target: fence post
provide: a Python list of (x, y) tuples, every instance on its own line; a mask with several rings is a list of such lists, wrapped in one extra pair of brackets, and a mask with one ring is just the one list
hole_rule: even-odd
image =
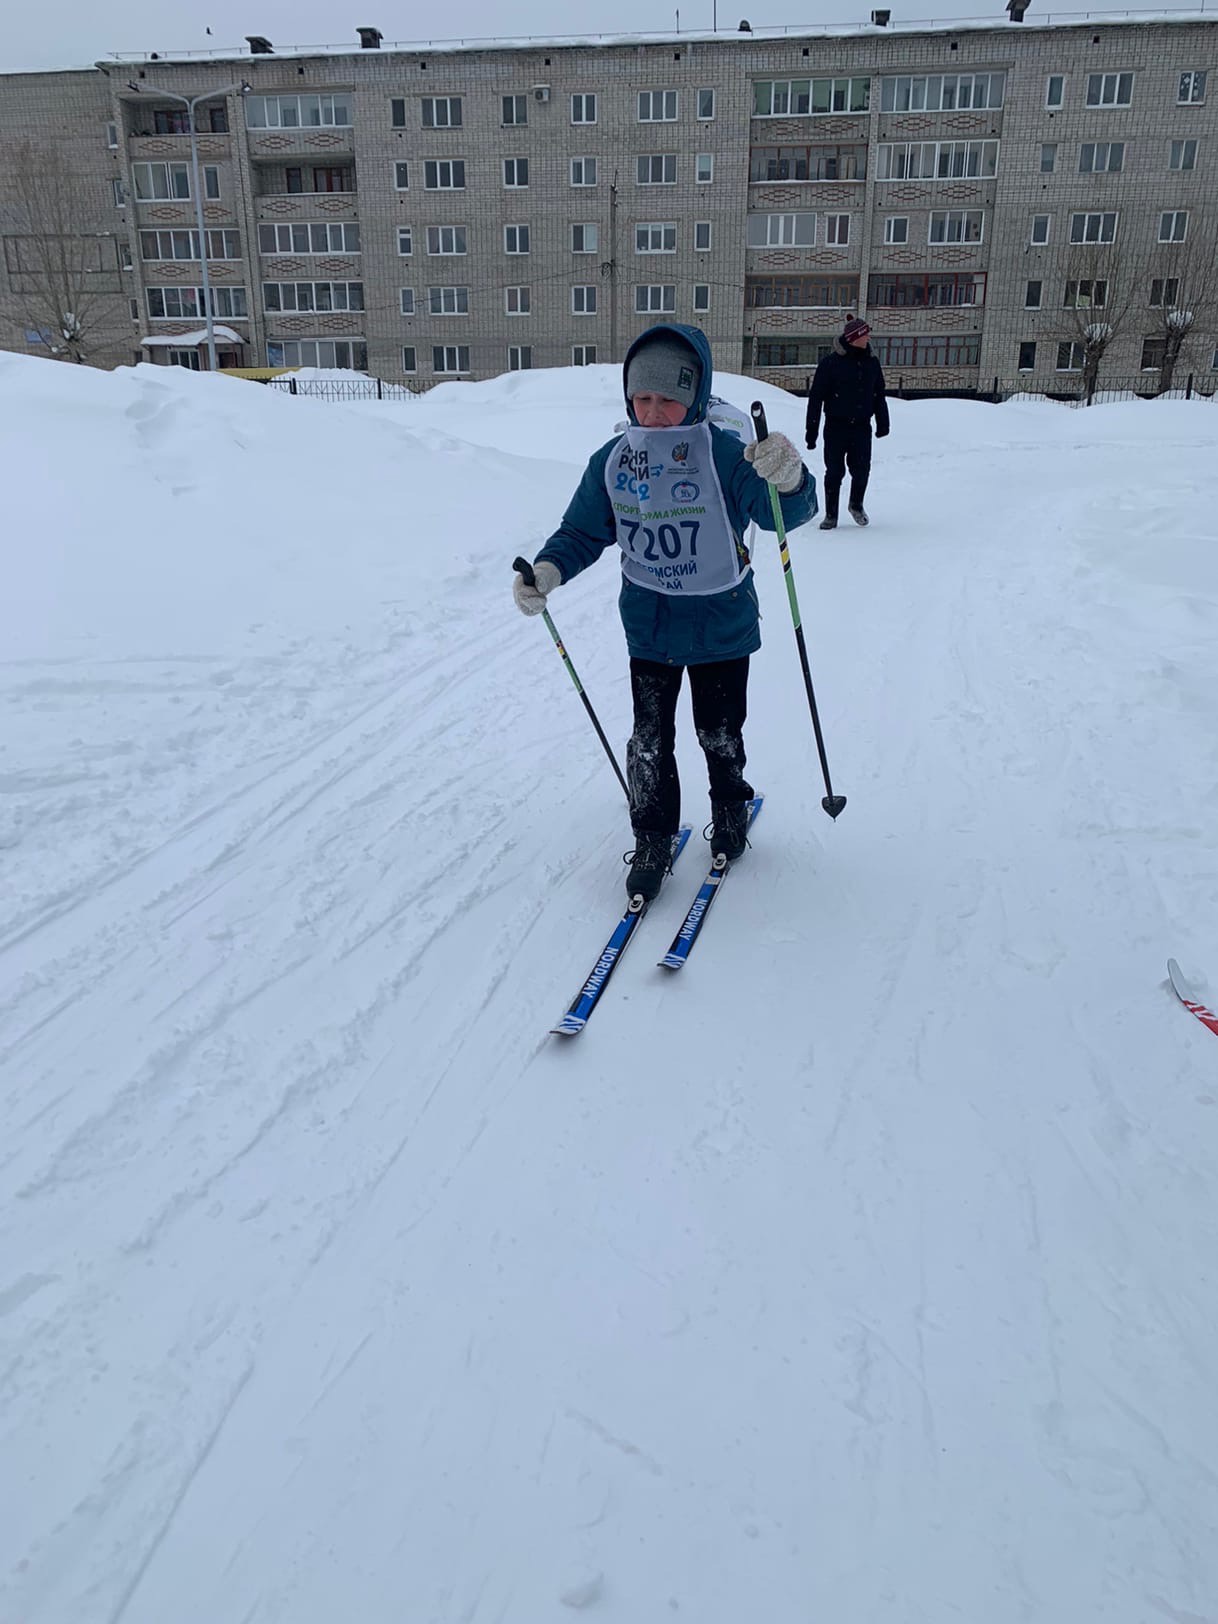
[(383, 398), (382, 387), (382, 381), (378, 375), (376, 382), (376, 397), (378, 401)]
[(289, 379), (289, 393), (294, 396), (298, 394), (297, 382), (294, 376)]
[(1186, 380), (1185, 399), (1192, 399), (1194, 375), (1189, 373)]

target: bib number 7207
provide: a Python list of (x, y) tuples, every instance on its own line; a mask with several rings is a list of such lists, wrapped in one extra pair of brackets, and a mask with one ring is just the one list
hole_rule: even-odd
[[(657, 545), (664, 558), (674, 560), (680, 556), (687, 540), (689, 558), (695, 558), (700, 521), (694, 520), (679, 521), (679, 524), (664, 523), (653, 529), (636, 521), (622, 518), (620, 522), (626, 534), (627, 544), (632, 554), (640, 557), (640, 549), (636, 545), (636, 537), (642, 542), (641, 558), (649, 562), (658, 562)], [(681, 531), (687, 532), (687, 536), (682, 536)]]

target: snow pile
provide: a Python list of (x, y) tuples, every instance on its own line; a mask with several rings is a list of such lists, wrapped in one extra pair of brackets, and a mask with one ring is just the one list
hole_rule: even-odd
[[(701, 868), (696, 837), (586, 1033), (568, 1048), (543, 1036), (594, 960), (620, 902), (626, 807), (547, 635), (510, 606), (510, 560), (545, 537), (621, 406), (613, 368), (526, 374), (395, 404), (332, 405), (178, 369), (113, 374), (0, 355), (0, 473), (4, 495), (0, 765), (0, 1453), (10, 1490), (0, 1522), (0, 1618), (28, 1623), (554, 1624), (576, 1612), (607, 1621), (1145, 1624), (1214, 1614), (1218, 1041), (1164, 987), (1169, 953), (1212, 1007), (1218, 994), (1218, 639), (1218, 410), (1207, 404), (894, 403), (892, 438), (877, 444), (871, 528), (790, 538), (841, 818), (827, 821), (774, 541), (757, 551), (766, 645), (755, 661), (747, 744), (766, 813), (681, 978), (655, 970)], [(554, 619), (619, 752), (631, 709), (612, 559), (554, 594)], [(801, 403), (738, 379), (718, 387), (803, 442)], [(686, 816), (706, 821), (699, 757), (682, 707)]]

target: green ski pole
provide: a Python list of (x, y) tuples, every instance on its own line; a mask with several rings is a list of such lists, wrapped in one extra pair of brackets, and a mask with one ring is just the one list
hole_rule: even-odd
[[(543, 609), (542, 617), (584, 706), (629, 803), (631, 798), (629, 788), (578, 675), (568, 655), (548, 609)], [(522, 557), (516, 557), (513, 567), (522, 577), (526, 585), (535, 586), (535, 577), (532, 564)]]
[[(846, 806), (846, 796), (833, 794), (823, 736), (813, 687), (792, 566), (778, 492), (774, 484), (769, 485), (773, 517), (779, 543), (784, 576), (801, 664), (826, 791), (821, 804), (827, 814), (835, 820)], [(763, 405), (756, 401), (750, 409), (756, 437), (759, 442), (767, 437), (768, 431)]]

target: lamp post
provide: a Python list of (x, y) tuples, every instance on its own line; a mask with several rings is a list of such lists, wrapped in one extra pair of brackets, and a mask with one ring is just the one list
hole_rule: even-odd
[(185, 106), (187, 110), (191, 157), (191, 181), (199, 242), (204, 300), (209, 370), (215, 373), (218, 369), (202, 194), (200, 182), (195, 108), (200, 104), (236, 93), (245, 94), (251, 87), (245, 81), (190, 98), (150, 85), (138, 85), (130, 81), (127, 87), (138, 94), (146, 91)]

